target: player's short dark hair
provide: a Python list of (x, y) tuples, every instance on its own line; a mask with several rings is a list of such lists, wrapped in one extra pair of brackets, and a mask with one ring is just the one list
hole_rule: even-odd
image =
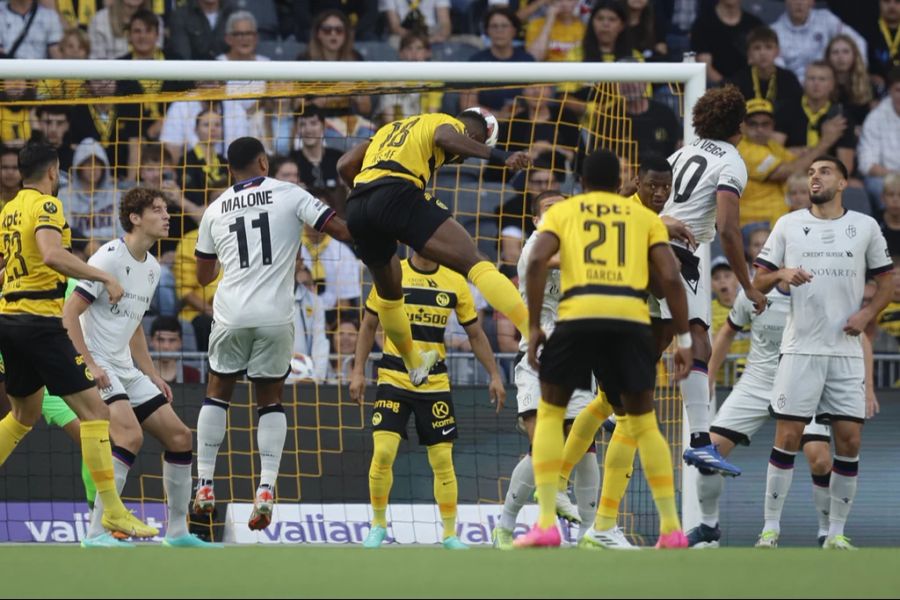
[(150, 333), (151, 337), (160, 331), (167, 332), (176, 332), (180, 338), (183, 337), (183, 332), (181, 324), (177, 317), (164, 315), (162, 315), (155, 318), (152, 323), (150, 329)]
[(480, 113), (473, 111), (464, 111), (457, 115), (457, 119), (461, 121), (465, 121), (478, 127), (480, 127), (483, 133), (483, 136), (486, 140), (488, 131), (488, 125), (486, 120)]
[(643, 175), (650, 171), (672, 174), (672, 167), (666, 158), (660, 155), (654, 154), (648, 154), (641, 158), (641, 162), (638, 171), (638, 175)]
[(497, 14), (504, 16), (512, 25), (517, 34), (522, 28), (522, 24), (516, 12), (507, 6), (494, 6), (485, 13), (483, 20), (483, 30), (485, 34), (487, 33), (489, 24), (492, 18)]
[(159, 31), (159, 21), (157, 15), (150, 10), (142, 8), (136, 11), (129, 21), (129, 30), (137, 21), (141, 22), (149, 29)]
[(746, 100), (738, 88), (732, 85), (727, 85), (721, 88), (710, 89), (698, 100), (693, 110), (693, 124), (696, 134), (701, 138), (713, 140), (726, 140), (739, 133), (746, 114)]
[(582, 184), (586, 191), (596, 191), (617, 192), (620, 182), (620, 162), (615, 153), (605, 149), (601, 149), (593, 152), (585, 158), (582, 168)]
[(145, 209), (150, 208), (153, 204), (156, 198), (162, 198), (165, 202), (165, 196), (163, 192), (157, 189), (145, 187), (137, 187), (128, 191), (121, 199), (119, 209), (119, 216), (120, 222), (124, 230), (129, 233), (133, 230), (134, 226), (130, 219), (130, 215), (135, 214), (142, 215)]
[(746, 43), (748, 49), (753, 43), (772, 43), (778, 46), (779, 42), (778, 35), (773, 29), (766, 25), (762, 25), (753, 29), (747, 34)]
[(832, 163), (835, 167), (842, 175), (845, 180), (849, 180), (849, 173), (847, 168), (841, 160), (836, 157), (832, 155), (821, 155), (816, 157), (813, 161), (813, 163), (818, 162), (827, 162)]
[(232, 170), (239, 171), (246, 169), (254, 163), (260, 156), (265, 154), (265, 149), (260, 140), (252, 137), (242, 137), (233, 141), (229, 146), (227, 152), (227, 160)]
[(568, 197), (568, 196), (559, 190), (546, 190), (533, 197), (531, 205), (531, 215), (538, 215), (540, 211), (540, 203), (545, 199), (551, 197), (560, 197), (564, 199)]
[(18, 167), (23, 181), (34, 181), (42, 178), (51, 166), (58, 164), (58, 154), (56, 149), (48, 143), (43, 135), (39, 133), (35, 135), (22, 147), (18, 154)]

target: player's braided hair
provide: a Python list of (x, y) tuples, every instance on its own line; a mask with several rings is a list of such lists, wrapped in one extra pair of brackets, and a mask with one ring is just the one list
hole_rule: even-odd
[(699, 100), (693, 110), (693, 126), (698, 137), (713, 140), (727, 140), (739, 132), (746, 113), (745, 99), (741, 92), (733, 84), (707, 91)]
[(152, 206), (155, 199), (160, 198), (165, 199), (166, 197), (162, 191), (155, 189), (144, 187), (138, 187), (130, 190), (121, 198), (119, 214), (120, 222), (124, 230), (129, 233), (133, 230), (134, 226), (130, 219), (130, 215), (135, 214), (142, 215), (144, 210)]

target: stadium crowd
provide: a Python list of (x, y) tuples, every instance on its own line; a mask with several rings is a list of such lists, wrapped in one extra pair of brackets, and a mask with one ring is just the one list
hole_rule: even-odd
[[(808, 158), (824, 153), (837, 155), (852, 174), (844, 205), (879, 219), (896, 265), (900, 254), (900, 0), (855, 3), (805, 0), (532, 0), (47, 0), (0, 1), (0, 48), (6, 58), (29, 59), (411, 61), (680, 61), (687, 51), (706, 64), (709, 86), (737, 85), (749, 103), (740, 150), (751, 180), (741, 202), (741, 223), (750, 266), (776, 220), (783, 214), (810, 205), (805, 180)], [(514, 278), (523, 242), (532, 231), (532, 200), (545, 190), (575, 191), (574, 177), (589, 138), (580, 127), (595, 97), (563, 86), (282, 98), (262, 82), (224, 81), (226, 94), (251, 93), (266, 99), (83, 104), (67, 100), (183, 91), (184, 83), (168, 81), (4, 81), (0, 101), (0, 205), (14, 197), (19, 187), (17, 150), (37, 131), (58, 149), (65, 177), (60, 193), (77, 252), (85, 259), (105, 242), (120, 235), (116, 211), (121, 195), (139, 184), (164, 190), (173, 217), (169, 240), (160, 243), (161, 281), (147, 325), (152, 350), (161, 352), (206, 351), (216, 285), (199, 286), (193, 257), (203, 208), (230, 184), (224, 149), (235, 139), (248, 135), (262, 139), (271, 158), (270, 176), (302, 185), (342, 215), (348, 191), (336, 168), (343, 152), (387, 122), (421, 112), (449, 112), (477, 104), (491, 111), (500, 121), (500, 148), (531, 151), (533, 166), (525, 173), (503, 182), (499, 170), (466, 166), (435, 182), (437, 196), (454, 205), (458, 216), (504, 273)], [(368, 285), (352, 248), (307, 227), (296, 262), (296, 353), (311, 357), (311, 378), (317, 381), (347, 381)], [(669, 85), (619, 85), (636, 151), (624, 167), (633, 170), (645, 155), (671, 155), (682, 143), (678, 98)], [(712, 261), (714, 330), (724, 322), (738, 289), (727, 260)], [(896, 351), (900, 333), (900, 272), (896, 270), (896, 295), (871, 332), (877, 351)], [(498, 314), (482, 321), (495, 351), (516, 352), (516, 330)], [(158, 369), (168, 381), (198, 382), (201, 375), (187, 363), (162, 359)], [(449, 327), (449, 348), (470, 351), (462, 326)], [(481, 316), (491, 314), (486, 302), (475, 294)], [(16, 100), (46, 100), (38, 106), (16, 106)], [(731, 350), (739, 352), (748, 342), (739, 336)], [(217, 87), (219, 83), (197, 82), (195, 88)]]

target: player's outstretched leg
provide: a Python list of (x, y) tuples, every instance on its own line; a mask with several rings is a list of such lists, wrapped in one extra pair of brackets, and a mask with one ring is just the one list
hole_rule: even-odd
[[(197, 468), (198, 478), (196, 494), (193, 504), (194, 512), (200, 514), (211, 514), (215, 508), (215, 497), (213, 485), (217, 455), (226, 433), (228, 402), (214, 397), (205, 397), (198, 416), (197, 431)], [(211, 379), (216, 376), (211, 374)]]
[(428, 446), (428, 459), (434, 475), (434, 496), (439, 509), (443, 526), (442, 541), (444, 548), (456, 550), (469, 549), (466, 545), (458, 539), (456, 531), (457, 515), (458, 485), (452, 458), (453, 443), (445, 442)]
[(401, 437), (398, 433), (387, 431), (374, 431), (373, 436), (374, 449), (369, 471), (369, 486), (370, 498), (373, 514), (370, 531), (363, 543), (364, 548), (379, 548), (387, 535), (387, 523), (386, 514), (389, 497), (393, 481), (392, 467), (396, 457)]
[(627, 489), (633, 469), (635, 455), (638, 447), (637, 441), (629, 435), (629, 416), (623, 415), (618, 418), (618, 424), (606, 450), (603, 479), (599, 503), (593, 525), (580, 539), (579, 546), (585, 548), (631, 549), (635, 548), (627, 539), (622, 531), (617, 525), (617, 518), (621, 501)]
[(583, 410), (579, 412), (571, 427), (565, 442), (562, 464), (557, 493), (557, 512), (559, 516), (571, 522), (576, 521), (576, 516), (583, 526), (593, 519), (583, 519), (568, 497), (568, 486), (572, 471), (575, 465), (584, 458), (595, 438), (598, 430), (603, 421), (612, 413), (612, 409), (601, 390), (596, 396)]
[(522, 457), (514, 469), (510, 477), (509, 487), (505, 499), (499, 524), (494, 529), (492, 535), (494, 547), (504, 550), (511, 549), (513, 541), (513, 533), (515, 529), (518, 515), (525, 504), (532, 496), (535, 487), (531, 453)]

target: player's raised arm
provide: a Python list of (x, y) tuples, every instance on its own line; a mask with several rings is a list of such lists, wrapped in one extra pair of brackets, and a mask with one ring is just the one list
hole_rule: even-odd
[(537, 237), (530, 253), (526, 269), (526, 296), (529, 315), (529, 336), (528, 359), (529, 363), (534, 369), (538, 370), (537, 351), (545, 340), (545, 335), (541, 328), (540, 318), (548, 269), (548, 261), (559, 251), (560, 245), (559, 239), (555, 234), (547, 232), (540, 232)]
[(449, 154), (465, 158), (472, 157), (485, 159), (512, 169), (521, 169), (527, 167), (530, 161), (528, 154), (524, 152), (507, 152), (491, 147), (484, 143), (467, 135), (459, 133), (453, 126), (447, 124), (439, 126), (434, 132), (434, 143)]
[(341, 156), (337, 162), (337, 170), (341, 178), (348, 187), (352, 188), (354, 180), (361, 170), (365, 156), (370, 144), (368, 140), (355, 146)]
[(650, 268), (652, 276), (667, 302), (671, 313), (676, 334), (677, 346), (675, 357), (675, 371), (674, 376), (677, 381), (686, 378), (692, 366), (693, 360), (692, 344), (688, 319), (687, 301), (674, 255), (670, 247), (666, 244), (656, 244), (649, 249)]

